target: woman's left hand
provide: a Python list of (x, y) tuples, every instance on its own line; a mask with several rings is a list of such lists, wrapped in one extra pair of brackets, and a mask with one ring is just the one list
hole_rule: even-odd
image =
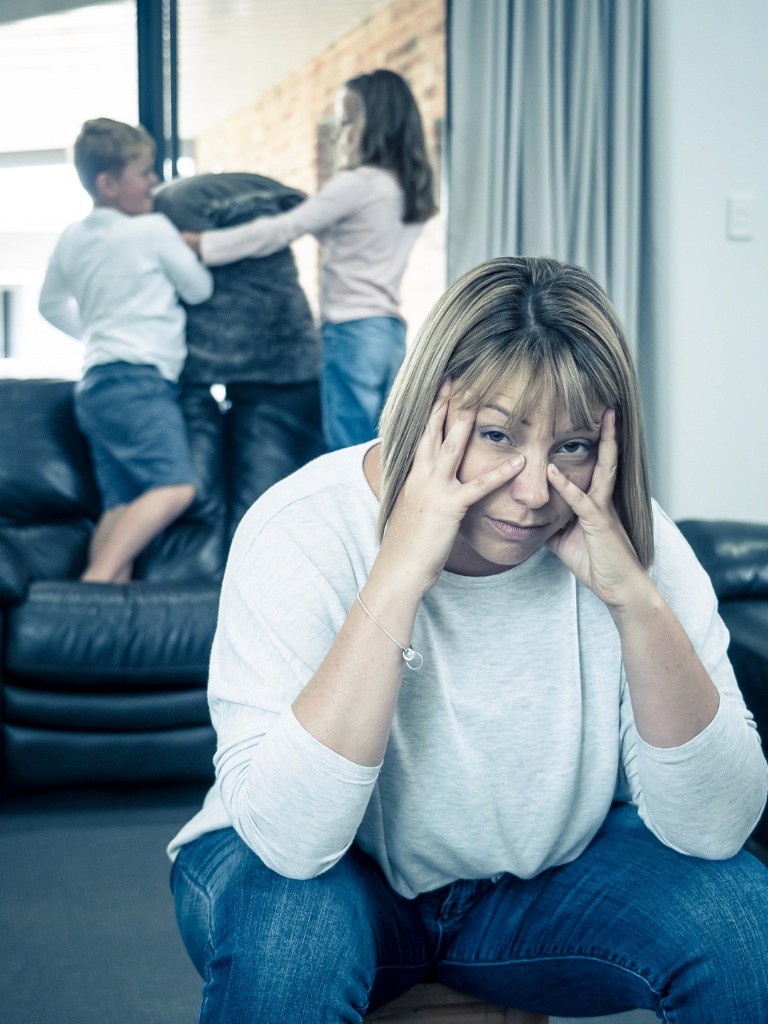
[(551, 463), (547, 469), (549, 483), (575, 513), (569, 525), (547, 541), (547, 546), (574, 574), (579, 581), (591, 590), (612, 609), (620, 609), (628, 604), (641, 584), (647, 584), (648, 578), (621, 523), (613, 501), (613, 494), (618, 463), (618, 450), (614, 410), (607, 409), (602, 417), (597, 460), (588, 492), (583, 492)]

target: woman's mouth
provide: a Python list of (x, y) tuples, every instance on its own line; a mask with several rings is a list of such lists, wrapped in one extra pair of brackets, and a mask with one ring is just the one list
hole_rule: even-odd
[(489, 521), (493, 528), (503, 536), (509, 539), (520, 540), (525, 540), (537, 536), (543, 529), (545, 524), (531, 526), (527, 526), (503, 520), (488, 517)]

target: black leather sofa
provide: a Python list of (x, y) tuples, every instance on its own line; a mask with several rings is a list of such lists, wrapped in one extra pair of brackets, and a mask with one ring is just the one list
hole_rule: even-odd
[(268, 486), (322, 451), (317, 395), (298, 409), (263, 400), (233, 415), (204, 389), (192, 388), (183, 399), (199, 486), (197, 501), (184, 516), (149, 546), (136, 563), (135, 580), (125, 585), (83, 584), (78, 578), (85, 565), (88, 542), (100, 509), (87, 444), (74, 423), (72, 381), (0, 379), (0, 742), (2, 746), (2, 789), (9, 791), (41, 787), (202, 781), (212, 777), (213, 736), (205, 694), (209, 652), (216, 620), (220, 584), (231, 535), (242, 512)]
[[(729, 656), (746, 702), (755, 717), (765, 752), (768, 757), (768, 524), (715, 520), (681, 520), (678, 525), (712, 580), (719, 602), (720, 613), (730, 633)], [(768, 808), (753, 835), (768, 850)]]

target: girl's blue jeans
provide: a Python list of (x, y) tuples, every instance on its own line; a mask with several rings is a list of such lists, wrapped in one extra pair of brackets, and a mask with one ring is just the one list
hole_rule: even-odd
[(321, 397), (324, 440), (329, 451), (366, 442), (378, 435), (378, 420), (387, 396), (406, 352), (406, 328), (402, 321), (391, 317), (374, 317), (334, 324), (322, 324), (323, 364), (321, 379)]
[(409, 901), (392, 890), (374, 861), (355, 847), (332, 869), (312, 880), (292, 880), (272, 872), (229, 828), (204, 835), (181, 850), (171, 872), (177, 915), (186, 948), (204, 981), (200, 1024), (335, 1024), (361, 1021), (365, 1013), (400, 994), (427, 974), (458, 990), (504, 1005), (561, 1016), (601, 1015), (638, 1007), (654, 1009), (661, 1020), (680, 1024), (756, 1024), (768, 1020), (768, 869), (745, 851), (726, 861), (706, 861), (681, 855), (661, 844), (639, 819), (632, 805), (615, 806), (595, 839), (575, 861), (524, 881), (507, 873), (495, 879), (459, 881)]

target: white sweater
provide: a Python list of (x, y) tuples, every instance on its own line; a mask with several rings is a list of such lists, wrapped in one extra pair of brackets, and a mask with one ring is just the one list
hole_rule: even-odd
[(419, 673), (406, 671), (382, 767), (360, 767), (325, 747), (300, 726), (289, 707), (325, 655), (375, 560), (377, 502), (362, 473), (364, 445), (324, 456), (268, 491), (245, 516), (235, 538), (225, 577), (211, 665), (209, 700), (217, 735), (216, 782), (201, 811), (170, 844), (169, 855), (203, 832), (232, 825), (271, 868), (290, 877), (310, 877), (334, 865), (354, 840), (377, 860), (392, 886), (407, 898), (461, 878), (489, 877), (505, 871), (524, 878), (577, 857), (597, 832), (614, 799), (632, 799), (649, 828), (665, 843), (684, 853), (711, 858), (729, 857), (740, 847), (763, 810), (768, 774), (753, 720), (745, 707), (726, 654), (728, 639), (709, 580), (677, 528), (655, 508), (657, 555), (651, 575), (682, 622), (722, 697), (716, 717), (704, 731), (680, 748), (654, 749), (636, 733), (615, 627), (605, 606), (545, 547), (519, 566), (490, 577), (462, 577), (445, 571), (418, 610), (412, 642), (425, 658)]
[(214, 279), (163, 214), (129, 216), (111, 208), (97, 207), (82, 221), (69, 226), (60, 237), (50, 260), (39, 298), (39, 312), (55, 326), (86, 343), (83, 368), (116, 361), (152, 365), (168, 380), (177, 380), (186, 357), (185, 330), (186, 316), (178, 297), (193, 305), (211, 297)]
[(283, 248), (307, 232), (316, 236), (322, 247), (322, 262), (320, 278), (320, 313), (324, 322), (339, 323), (364, 318), (386, 316), (400, 318), (400, 286), (411, 250), (423, 225), (403, 223), (403, 192), (393, 173), (374, 167), (365, 166), (337, 174), (315, 195), (286, 213), (260, 218), (242, 225), (201, 233), (201, 255), (206, 265), (217, 266), (247, 257), (266, 256)]

